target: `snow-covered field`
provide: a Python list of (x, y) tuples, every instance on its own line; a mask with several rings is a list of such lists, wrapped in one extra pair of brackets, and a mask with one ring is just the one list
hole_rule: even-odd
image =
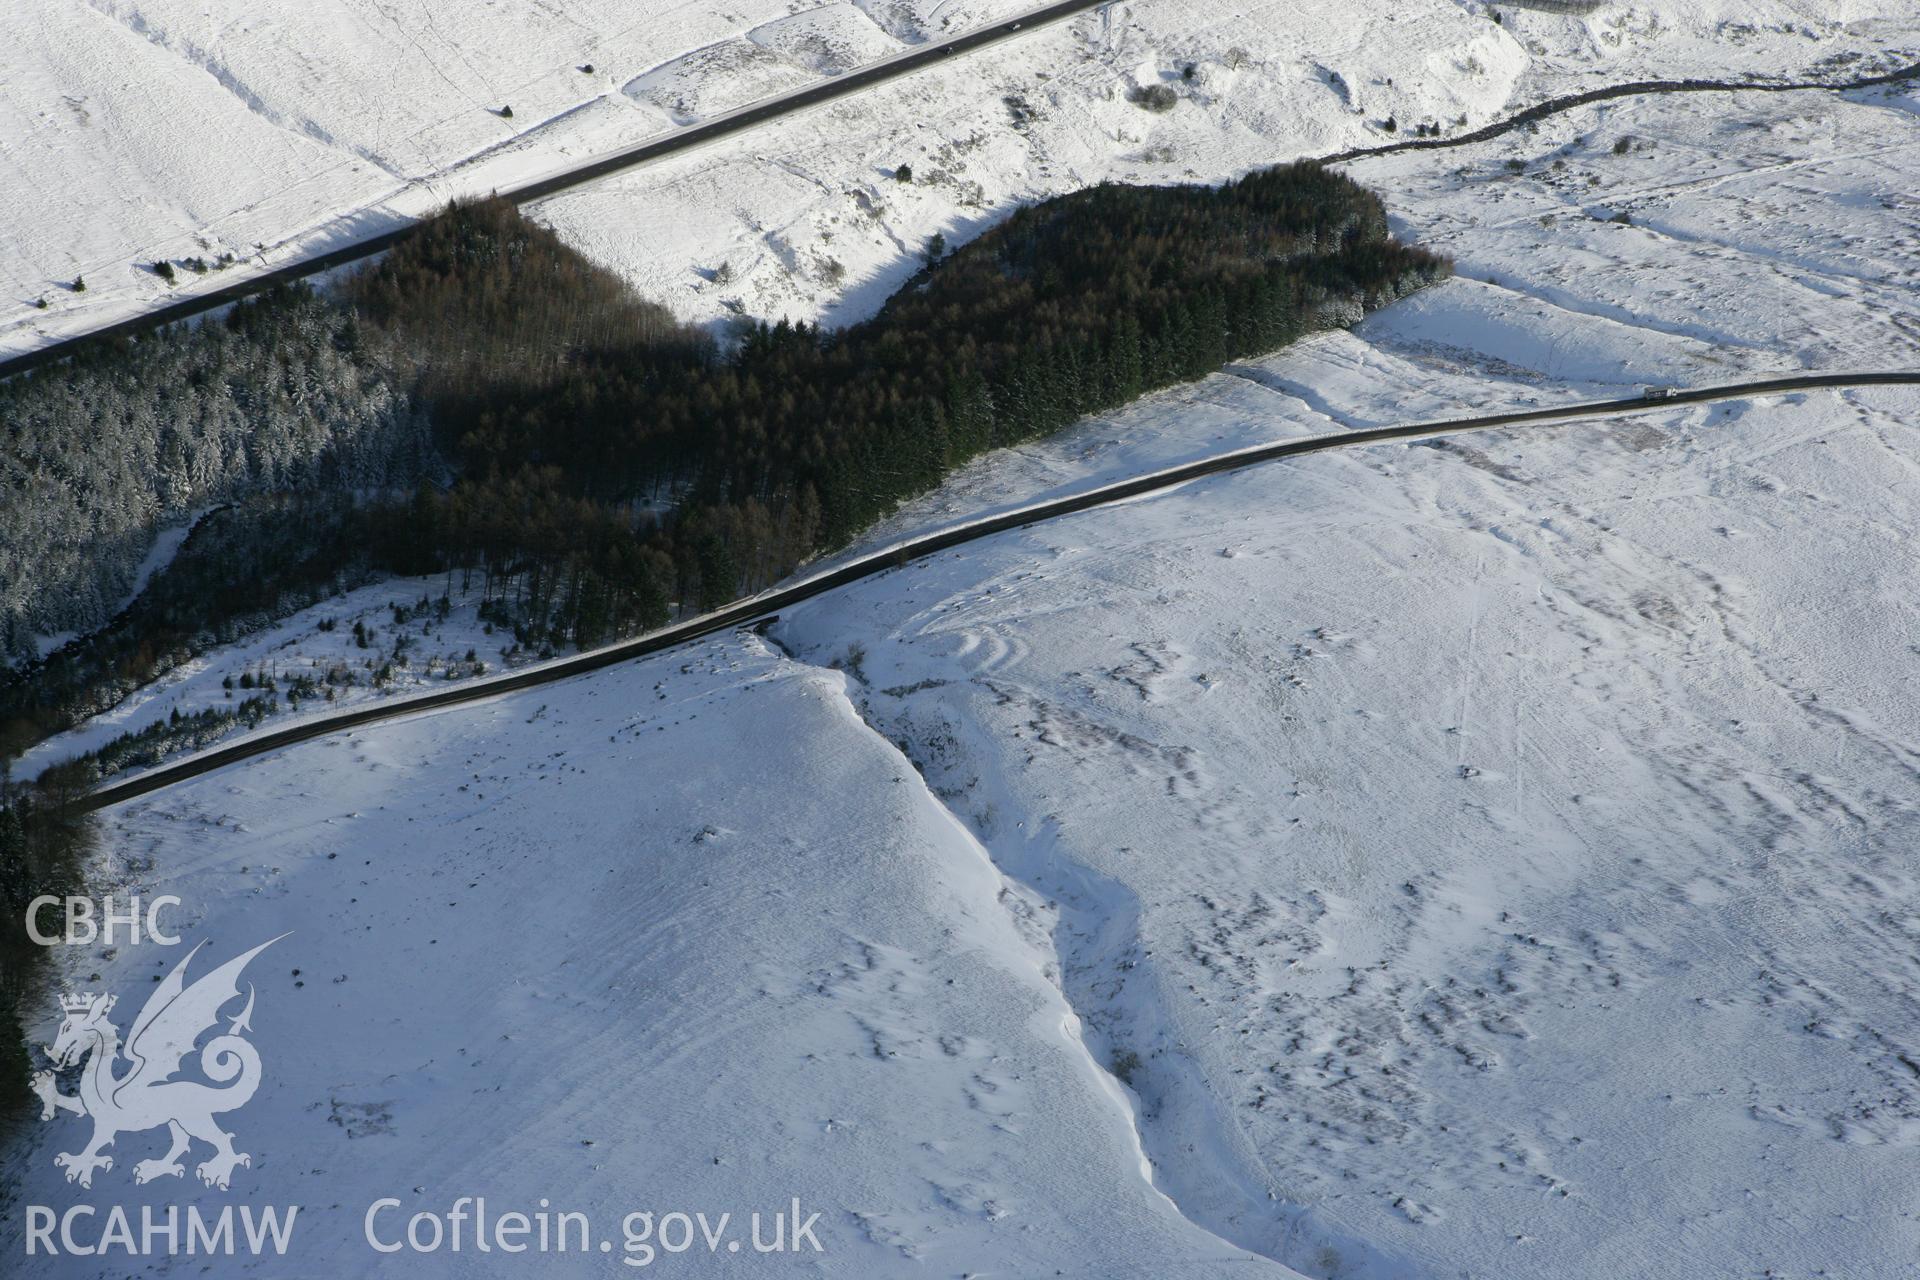
[(1106, 1059), (1133, 1054), (1146, 1148), (1186, 1214), (1233, 1240), (1320, 1275), (1902, 1274), (1916, 1246), (1912, 1144), (1920, 1130), (1913, 908), (1920, 821), (1920, 631), (1913, 601), (1917, 396), (1874, 392), (1304, 459), (1009, 537), (794, 611), (776, 633), (808, 663), (859, 660), (863, 716), (906, 749), (1007, 874), (1058, 905), (1065, 988)]
[[(1185, 0), (1135, 0), (728, 143), (542, 202), (535, 215), (684, 314), (705, 321), (741, 314), (851, 322), (868, 314), (918, 268), (920, 247), (936, 230), (953, 239), (981, 230), (1021, 204), (1097, 183), (1215, 181), (1276, 162), (1394, 140), (1420, 123), (1474, 127), (1532, 102), (1602, 84), (1657, 77), (1844, 75), (1920, 55), (1920, 16), (1907, 5), (1637, 5), (1579, 19), (1502, 8), (1498, 26), (1481, 6), (1446, 2), (1387, 5), (1206, 4)], [(1181, 96), (1173, 110), (1154, 114), (1128, 101), (1135, 88), (1169, 85)]]
[[(230, 1125), (254, 1163), (234, 1176), (241, 1203), (303, 1205), (289, 1259), (301, 1274), (473, 1275), (473, 1253), (381, 1258), (361, 1240), (367, 1205), (392, 1195), (405, 1207), (375, 1222), (381, 1240), (399, 1237), (412, 1213), (483, 1194), (494, 1211), (583, 1210), (617, 1251), (598, 1274), (620, 1274), (628, 1212), (734, 1214), (736, 1238), (798, 1197), (824, 1251), (800, 1262), (811, 1274), (890, 1275), (909, 1251), (940, 1275), (1055, 1257), (1105, 1275), (1163, 1275), (1243, 1256), (1187, 1222), (1147, 1182), (1124, 1095), (1092, 1061), (1050, 973), (1047, 908), (1009, 884), (895, 750), (856, 718), (840, 675), (795, 667), (754, 641), (706, 649), (396, 729), (328, 741), (113, 816), (115, 859), (141, 866), (127, 886), (183, 896), (188, 942), (209, 938), (218, 960), (291, 929), (251, 970), (266, 1084)], [(199, 1184), (130, 1184), (139, 1139), (125, 1137), (86, 1197), (95, 1203), (178, 1203)], [(119, 980), (181, 955), (149, 946), (75, 959), (74, 977)], [(49, 1161), (76, 1133), (25, 1157), (23, 1201), (64, 1206), (76, 1197)], [(533, 1274), (593, 1275), (596, 1258), (522, 1259)], [(35, 1274), (98, 1275), (96, 1261), (65, 1260)], [(217, 1274), (287, 1274), (228, 1262)], [(8, 1215), (8, 1251), (19, 1256), (18, 1214)]]
[[(1033, 7), (1015, 0), (699, 4), (681, 0), (463, 7), (457, 17), (426, 0), (356, 0), (264, 10), (243, 0), (62, 0), (22, 7), (0, 52), (0, 129), (11, 198), (0, 256), (0, 351), (19, 351), (135, 313), (181, 291), (301, 257), (418, 217), (452, 197), (513, 186), (769, 94)], [(847, 320), (869, 313), (911, 270), (927, 235), (979, 227), (1026, 201), (1102, 181), (1216, 180), (1262, 164), (1390, 139), (1384, 124), (1477, 124), (1560, 92), (1655, 76), (1843, 75), (1920, 56), (1920, 16), (1906, 0), (1613, 5), (1586, 19), (1555, 15), (1446, 0), (1303, 6), (1265, 0), (1229, 6), (1186, 0), (1122, 0), (1100, 11), (718, 146), (552, 200), (539, 214), (650, 294), (703, 321), (743, 313)], [(149, 264), (230, 255), (234, 264), (169, 286)], [(1158, 115), (1128, 102), (1131, 90), (1164, 83), (1182, 100)], [(916, 173), (910, 185), (891, 177), (903, 162)]]
[[(1920, 618), (1914, 595), (1920, 396), (1864, 392), (1789, 398), (1301, 459), (1009, 536), (793, 611), (774, 634), (810, 664), (859, 658), (862, 716), (901, 745), (1009, 875), (1058, 904), (1064, 986), (1103, 1058), (1133, 1055), (1145, 1148), (1182, 1211), (1220, 1234), (1313, 1275), (1900, 1275), (1915, 1251), (1911, 1145), (1920, 1129), (1912, 923), (1920, 807)], [(1498, 284), (1462, 278), (1338, 334), (970, 469), (874, 538), (1231, 444), (1592, 394), (1623, 384), (1718, 382), (1761, 369), (1914, 365), (1914, 209), (1898, 185), (1914, 146), (1905, 100), (1815, 101), (1795, 95), (1696, 123), (1683, 104), (1651, 100), (1573, 124), (1591, 143), (1515, 178), (1478, 172), (1491, 154), (1362, 167), (1421, 231), (1449, 225), (1468, 275), (1500, 248)], [(1634, 184), (1633, 227), (1569, 216), (1562, 194), (1624, 131), (1659, 139), (1675, 181)], [(1764, 140), (1706, 167), (1706, 137)]]
[[(1791, 397), (1303, 457), (982, 542), (791, 610), (764, 639), (743, 633), (561, 685), (302, 746), (108, 811), (100, 872), (119, 891), (173, 892), (208, 965), (291, 928), (252, 969), (265, 1085), (227, 1124), (254, 1158), (227, 1195), (127, 1173), (164, 1140), (127, 1136), (85, 1194), (51, 1164), (85, 1129), (63, 1116), (14, 1153), (22, 1203), (301, 1204), (293, 1273), (478, 1275), (473, 1253), (377, 1255), (360, 1240), (369, 1203), (397, 1198), (379, 1233), (477, 1194), (492, 1210), (582, 1209), (618, 1274), (624, 1213), (820, 1212), (808, 1274), (1364, 1277), (1901, 1276), (1919, 1253), (1920, 610), (1916, 606), (1920, 393), (1879, 390)], [(1487, 146), (1356, 164), (1405, 230), (1456, 255), (1462, 276), (1367, 321), (974, 465), (870, 534), (867, 544), (1238, 444), (1806, 368), (1914, 366), (1920, 338), (1912, 92), (1620, 101)], [(1501, 38), (1543, 42), (1517, 83), (1580, 74), (1578, 29), (1621, 58), (1700, 58), (1726, 8), (1654, 29), (1644, 7), (1584, 24), (1510, 12)], [(136, 997), (185, 949), (70, 947), (68, 982)], [(722, 177), (749, 166), (715, 154), (647, 218), (732, 208)], [(1832, 51), (1795, 31), (1720, 42), (1722, 65)], [(743, 1273), (783, 1262), (724, 1253), (657, 1257), (680, 1273)], [(683, 269), (735, 233), (712, 216), (679, 232)], [(177, 697), (259, 657), (215, 653)], [(515, 1264), (570, 1277), (594, 1266), (553, 1254)], [(212, 1274), (288, 1274), (286, 1265), (231, 1260)], [(57, 1258), (45, 1275), (96, 1276), (97, 1260)], [(275, 638), (312, 657), (323, 643), (296, 624)], [(1166, 8), (1136, 3), (1112, 40)]]

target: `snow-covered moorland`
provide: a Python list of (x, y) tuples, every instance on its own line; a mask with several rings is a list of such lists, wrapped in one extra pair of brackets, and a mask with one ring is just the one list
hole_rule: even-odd
[(1058, 905), (1064, 985), (1104, 1059), (1127, 1062), (1160, 1183), (1197, 1222), (1312, 1274), (1436, 1275), (1895, 1274), (1914, 1246), (1910, 1145), (1920, 1130), (1911, 921), (1916, 805), (1913, 418), (1912, 394), (1862, 394), (1333, 456), (1262, 470), (1013, 537), (799, 610), (775, 632), (807, 663), (859, 660), (863, 715), (907, 751), (1008, 874)]
[[(369, 1202), (444, 1213), (460, 1195), (582, 1209), (619, 1253), (624, 1212), (820, 1211), (818, 1273), (1340, 1276), (1900, 1275), (1919, 1244), (1911, 1145), (1920, 1132), (1912, 850), (1920, 833), (1913, 392), (1875, 391), (1784, 398), (1317, 456), (1214, 480), (978, 544), (801, 607), (774, 626), (556, 687), (311, 744), (123, 806), (104, 815), (103, 885), (181, 895), (188, 929), (222, 958), (291, 927), (255, 973), (266, 1084), (230, 1125), (255, 1159), (234, 1184), (259, 1202), (304, 1205), (293, 1256), (380, 1274), (463, 1274), (473, 1255), (377, 1256), (360, 1241)], [(874, 540), (1254, 440), (1792, 369), (1914, 363), (1912, 97), (1883, 93), (1618, 102), (1499, 145), (1359, 165), (1404, 223), (1448, 243), (1465, 276), (1365, 322), (974, 465), (870, 535)], [(62, 1117), (17, 1153), (27, 1202), (70, 1202), (52, 1153), (74, 1149), (81, 1122)], [(156, 952), (73, 948), (67, 979), (136, 995)], [(122, 1168), (99, 1175), (92, 1197), (180, 1202), (193, 1185), (129, 1186)], [(690, 1273), (738, 1269), (698, 1248), (672, 1261)], [(579, 1260), (550, 1254), (528, 1268), (575, 1276)], [(95, 1275), (93, 1260), (60, 1258), (49, 1274)]]
[[(0, 350), (20, 351), (133, 314), (186, 290), (295, 260), (424, 215), (451, 198), (511, 187), (776, 92), (1031, 9), (1023, 0), (689, 3), (466, 6), (456, 19), (429, 0), (361, 0), (263, 10), (245, 0), (69, 0), (23, 8), (0, 55), (0, 137), (9, 138), (9, 233), (0, 246)], [(746, 314), (858, 318), (903, 280), (928, 234), (972, 230), (1015, 204), (1109, 180), (1219, 180), (1258, 165), (1390, 139), (1387, 127), (1479, 125), (1517, 106), (1602, 83), (1667, 76), (1849, 76), (1920, 54), (1920, 20), (1904, 1), (1610, 4), (1584, 19), (1448, 0), (1327, 5), (1122, 0), (1091, 14), (747, 137), (556, 199), (541, 215), (650, 294), (703, 321)], [(1155, 86), (1177, 95), (1172, 111), (1143, 111), (1129, 96)], [(177, 268), (173, 284), (153, 270), (163, 260)]]
[[(856, 717), (838, 674), (804, 670), (744, 640), (379, 733), (331, 740), (114, 817), (112, 843), (134, 886), (185, 897), (189, 942), (208, 938), (220, 959), (291, 929), (252, 969), (266, 1084), (230, 1125), (254, 1161), (234, 1182), (251, 1203), (303, 1205), (290, 1262), (359, 1274), (469, 1274), (473, 1254), (382, 1258), (362, 1241), (366, 1207), (389, 1195), (405, 1206), (374, 1229), (387, 1242), (416, 1210), (447, 1211), (461, 1195), (486, 1197), (493, 1210), (578, 1209), (620, 1248), (603, 1273), (619, 1274), (629, 1211), (733, 1213), (743, 1241), (750, 1211), (818, 1210), (822, 1255), (803, 1260), (836, 1275), (888, 1274), (906, 1248), (953, 1275), (994, 1258), (1015, 1271), (1037, 1258), (1077, 1258), (1100, 1274), (1154, 1274), (1241, 1256), (1180, 1216), (1148, 1183), (1124, 1097), (1075, 1036), (1073, 1015), (1052, 982), (1047, 908), (1008, 884), (897, 752)], [(135, 1189), (126, 1176), (141, 1140), (125, 1136), (90, 1195), (123, 1204), (178, 1202), (202, 1189), (165, 1180)], [(75, 1197), (49, 1161), (79, 1138), (65, 1122), (41, 1135), (22, 1167), (24, 1202), (63, 1205)], [(153, 947), (77, 961), (112, 982), (154, 966)], [(524, 1260), (535, 1274), (585, 1275), (596, 1262), (559, 1255)], [(93, 1259), (67, 1259), (40, 1274), (97, 1275)], [(761, 760), (725, 780), (712, 761)]]
[[(540, 203), (535, 215), (684, 315), (722, 321), (735, 314), (849, 321), (866, 316), (915, 270), (920, 246), (936, 231), (958, 240), (1024, 203), (1105, 181), (1156, 183), (1221, 180), (1267, 164), (1403, 139), (1425, 123), (1452, 134), (1536, 102), (1613, 83), (1660, 78), (1842, 78), (1920, 60), (1920, 15), (1903, 3), (1611, 4), (1585, 18), (1442, 0), (1400, 4), (1218, 4), (1187, 0), (1133, 0), (740, 139)], [(1137, 106), (1131, 96), (1146, 87), (1171, 90), (1176, 103), (1164, 113)], [(1723, 109), (1703, 98), (1702, 115)]]

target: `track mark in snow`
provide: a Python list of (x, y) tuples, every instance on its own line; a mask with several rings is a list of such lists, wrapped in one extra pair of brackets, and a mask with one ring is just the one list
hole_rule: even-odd
[(1236, 377), (1279, 395), (1304, 408), (1312, 415), (1324, 420), (1337, 430), (1350, 430), (1359, 427), (1380, 425), (1372, 420), (1363, 420), (1341, 411), (1312, 388), (1252, 364), (1238, 363), (1225, 366), (1220, 372)]
[(1513, 279), (1510, 275), (1493, 273), (1482, 282), (1489, 286), (1530, 298), (1571, 314), (1593, 319), (1612, 321), (1666, 336), (1683, 338), (1724, 348), (1765, 355), (1775, 351), (1771, 344), (1738, 338), (1725, 331), (1683, 321), (1657, 320), (1643, 313), (1632, 311), (1622, 304), (1584, 298), (1566, 288), (1547, 283)]
[(272, 106), (212, 51), (185, 40), (176, 46), (174, 35), (151, 26), (137, 8), (127, 12), (111, 0), (85, 0), (90, 8), (141, 38), (205, 73), (250, 111), (272, 125), (371, 164), (397, 180), (406, 181), (405, 175), (372, 149), (342, 143), (311, 117), (290, 117)]

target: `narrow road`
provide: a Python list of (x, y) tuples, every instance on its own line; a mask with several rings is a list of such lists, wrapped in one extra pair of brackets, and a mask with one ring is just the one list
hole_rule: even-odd
[[(517, 205), (535, 201), (664, 157), (683, 152), (858, 92), (1113, 2), (1109, 0), (1058, 0), (1016, 18), (971, 31), (948, 40), (930, 43), (797, 91), (757, 102), (522, 186), (497, 193)], [(0, 379), (64, 358), (76, 345), (98, 339), (128, 336), (205, 313), (273, 288), (373, 256), (388, 249), (413, 231), (413, 223), (247, 278), (0, 361)]]
[(1920, 62), (1888, 73), (1837, 81), (1738, 80), (1728, 81), (1694, 79), (1645, 81), (1614, 85), (1549, 99), (1470, 132), (1442, 137), (1413, 138), (1375, 146), (1355, 148), (1321, 157), (1319, 163), (1331, 165), (1404, 152), (1461, 147), (1488, 141), (1546, 118), (1597, 102), (1640, 95), (1741, 92), (1851, 91), (1892, 85), (1920, 78)]
[(1789, 393), (1880, 386), (1920, 386), (1920, 370), (1800, 376), (1683, 391), (1658, 398), (1631, 398), (1430, 422), (1379, 427), (1284, 441), (1230, 452), (1118, 482), (1080, 494), (1039, 503), (884, 548), (817, 575), (763, 593), (717, 611), (619, 643), (496, 678), (469, 682), (456, 688), (323, 716), (195, 755), (98, 788), (78, 803), (82, 810), (101, 809), (281, 748), (341, 731), (449, 707), (479, 702), (671, 649), (709, 635), (771, 618), (780, 610), (936, 553), (1005, 532), (1271, 461), (1388, 442), (1593, 418), (1667, 411), (1677, 407)]

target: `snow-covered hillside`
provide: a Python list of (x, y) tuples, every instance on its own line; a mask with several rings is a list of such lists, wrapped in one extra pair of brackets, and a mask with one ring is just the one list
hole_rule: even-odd
[(1911, 1144), (1919, 1130), (1912, 926), (1920, 753), (1914, 553), (1917, 397), (1881, 393), (1809, 398), (1577, 429), (1368, 450), (1265, 469), (1007, 538), (796, 611), (776, 632), (806, 662), (859, 661), (864, 716), (906, 749), (1007, 874), (1058, 904), (1065, 988), (1109, 1061), (1132, 1056), (1147, 1150), (1183, 1211), (1228, 1238), (1318, 1275), (1898, 1274), (1915, 1247)]
[[(1919, 988), (1906, 958), (1920, 816), (1920, 612), (1914, 604), (1918, 397), (1876, 392), (1807, 397), (1304, 459), (1015, 535), (802, 608), (775, 635), (813, 664), (860, 654), (862, 714), (905, 748), (1007, 873), (1060, 904), (1064, 985), (1105, 1056), (1134, 1055), (1146, 1148), (1183, 1211), (1225, 1236), (1315, 1275), (1899, 1274), (1913, 1247), (1907, 1151), (1920, 1113), (1911, 1042)], [(1720, 381), (1749, 369), (1913, 364), (1915, 212), (1894, 175), (1913, 169), (1908, 100), (1822, 101), (1745, 99), (1715, 121), (1659, 99), (1594, 114), (1526, 148), (1526, 175), (1492, 164), (1502, 150), (1362, 166), (1421, 232), (1448, 235), (1468, 272), (1498, 260), (1496, 283), (1461, 278), (1336, 335), (964, 473), (874, 538), (980, 507), (1088, 484), (1160, 460), (1260, 439), (1591, 394), (1609, 383)], [(1622, 163), (1633, 226), (1601, 220), (1567, 196), (1596, 165)], [(1657, 161), (1611, 149), (1627, 136), (1659, 138)]]
[[(1499, 26), (1477, 5), (1224, 6), (1167, 0), (1123, 4), (953, 67), (937, 69), (713, 151), (683, 157), (542, 203), (537, 216), (686, 315), (718, 319), (736, 314), (850, 321), (864, 317), (917, 269), (924, 238), (937, 231), (957, 240), (1021, 204), (1107, 180), (1154, 183), (1219, 180), (1269, 163), (1386, 142), (1430, 121), (1450, 132), (1497, 118), (1522, 105), (1605, 84), (1659, 77), (1842, 76), (1920, 56), (1920, 16), (1905, 5), (1843, 13), (1743, 5), (1744, 16), (1688, 5), (1635, 5), (1583, 19), (1505, 9)], [(1164, 114), (1132, 104), (1129, 93), (1154, 84), (1173, 87), (1180, 101)], [(1659, 171), (1632, 164), (1601, 166), (1597, 200), (1628, 175)], [(1692, 131), (1729, 111), (1718, 99), (1683, 109)], [(1443, 152), (1439, 172), (1460, 161)]]
[[(560, 5), (464, 8), (457, 19), (425, 0), (260, 8), (239, 0), (64, 0), (23, 8), (0, 55), (0, 121), (12, 196), (1, 254), (0, 350), (21, 350), (137, 312), (182, 291), (373, 234), (445, 202), (551, 173), (715, 112), (1031, 8), (1015, 0), (641, 6), (579, 0)], [(551, 201), (540, 215), (650, 293), (703, 320), (735, 314), (860, 317), (908, 274), (927, 235), (975, 228), (1016, 204), (1104, 180), (1214, 180), (1258, 165), (1390, 138), (1385, 126), (1476, 124), (1559, 92), (1651, 76), (1842, 75), (1920, 55), (1920, 16), (1902, 2), (1614, 5), (1578, 18), (1446, 0), (1307, 6), (1123, 0), (1101, 11), (750, 136)], [(1180, 102), (1159, 115), (1128, 101), (1136, 88), (1171, 86)], [(171, 287), (150, 269), (161, 259), (210, 264), (206, 281), (183, 265)]]
[[(1916, 745), (1912, 393), (1873, 392), (1302, 459), (992, 541), (801, 609), (774, 630), (794, 660), (747, 634), (551, 689), (300, 748), (113, 811), (106, 840), (119, 889), (176, 893), (217, 958), (293, 928), (259, 966), (256, 1029), (269, 1083), (232, 1125), (256, 1162), (239, 1176), (253, 1202), (305, 1205), (295, 1256), (381, 1265), (358, 1241), (365, 1206), (392, 1195), (411, 1213), (480, 1193), (500, 1212), (544, 1196), (610, 1229), (627, 1210), (768, 1211), (795, 1195), (822, 1214), (820, 1272), (1129, 1275), (1262, 1274), (1215, 1236), (1314, 1276), (1721, 1274), (1893, 1275), (1914, 1247), (1911, 1055)], [(1110, 439), (1183, 437), (1218, 425), (1169, 397), (1042, 450), (1058, 473), (1121, 460)], [(1299, 406), (1245, 379), (1221, 377), (1194, 394), (1277, 431), (1314, 426)], [(69, 958), (71, 983), (124, 991), (179, 954), (127, 947)], [(70, 1200), (51, 1159), (81, 1128), (65, 1118), (20, 1155), (27, 1203)], [(1342, 414), (1376, 412), (1398, 335), (1384, 325), (1369, 374), (1320, 383)], [(103, 1173), (93, 1198), (171, 1203), (198, 1188), (125, 1186)], [(390, 1273), (460, 1274), (446, 1254), (388, 1262)]]
[[(382, 1241), (398, 1237), (412, 1213), (483, 1195), (495, 1211), (583, 1210), (617, 1249), (604, 1274), (621, 1274), (628, 1212), (734, 1214), (736, 1238), (798, 1197), (825, 1253), (775, 1261), (822, 1275), (890, 1275), (911, 1255), (939, 1275), (992, 1265), (1010, 1274), (1047, 1258), (1103, 1275), (1164, 1275), (1246, 1256), (1186, 1222), (1148, 1183), (1124, 1094), (1091, 1059), (1050, 976), (1049, 908), (1006, 880), (894, 749), (855, 716), (841, 675), (788, 664), (756, 640), (741, 640), (392, 730), (320, 743), (113, 815), (115, 860), (140, 866), (131, 884), (184, 897), (188, 943), (207, 939), (220, 960), (291, 929), (252, 969), (266, 1084), (229, 1123), (254, 1161), (234, 1182), (245, 1203), (302, 1205), (290, 1259), (305, 1274), (472, 1275), (473, 1253), (381, 1258), (361, 1239), (367, 1205), (391, 1195), (405, 1207), (375, 1227)], [(222, 1202), (192, 1182), (130, 1183), (138, 1139), (128, 1135), (90, 1192), (97, 1203)], [(76, 1196), (50, 1161), (80, 1135), (50, 1124), (21, 1168), (23, 1202), (64, 1205)], [(75, 960), (75, 983), (98, 971), (111, 986), (184, 952), (135, 947)], [(595, 1262), (558, 1255), (523, 1260), (533, 1275), (580, 1275)], [(97, 1261), (65, 1258), (35, 1274), (95, 1276)], [(8, 1251), (20, 1255), (17, 1214), (7, 1216)], [(231, 1260), (217, 1274), (255, 1273)]]
[[(377, 1256), (360, 1241), (370, 1201), (444, 1213), (460, 1195), (585, 1210), (619, 1256), (623, 1213), (820, 1211), (814, 1273), (1362, 1277), (1903, 1274), (1920, 1243), (1913, 848), (1920, 847), (1920, 615), (1914, 606), (1920, 395), (1876, 389), (1324, 454), (1212, 480), (974, 545), (791, 610), (765, 639), (745, 633), (544, 690), (307, 745), (109, 811), (101, 871), (115, 887), (176, 894), (217, 959), (292, 928), (256, 966), (263, 1092), (230, 1122), (255, 1162), (234, 1184), (251, 1203), (304, 1205), (293, 1257), (378, 1274), (465, 1274), (473, 1255)], [(1408, 227), (1458, 256), (1464, 276), (1365, 322), (975, 465), (871, 534), (870, 543), (1235, 444), (1782, 369), (1914, 363), (1913, 98), (1879, 93), (1620, 102), (1497, 145), (1358, 165)], [(88, 947), (65, 958), (70, 984), (132, 993), (179, 953)], [(62, 1116), (17, 1153), (25, 1203), (71, 1202), (52, 1153), (76, 1148), (81, 1123)], [(99, 1176), (93, 1200), (226, 1203), (191, 1184), (129, 1185), (122, 1166)], [(699, 1247), (671, 1261), (694, 1275), (739, 1269)], [(580, 1275), (575, 1259), (549, 1254), (532, 1271)], [(48, 1275), (96, 1275), (91, 1260), (60, 1258)]]

